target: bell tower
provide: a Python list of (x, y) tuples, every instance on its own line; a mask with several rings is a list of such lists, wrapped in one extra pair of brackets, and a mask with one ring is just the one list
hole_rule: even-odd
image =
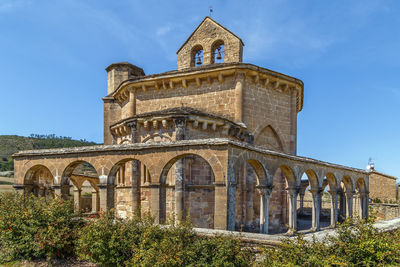
[(205, 65), (220, 63), (229, 63), (242, 62), (243, 48), (244, 44), (240, 38), (230, 31), (209, 17), (207, 16), (189, 37), (177, 52), (177, 60), (178, 70)]

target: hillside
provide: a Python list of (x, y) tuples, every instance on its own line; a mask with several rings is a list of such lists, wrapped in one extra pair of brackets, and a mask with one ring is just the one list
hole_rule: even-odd
[(85, 146), (96, 145), (96, 143), (83, 140), (74, 140), (70, 137), (57, 136), (53, 134), (49, 135), (41, 135), (33, 134), (28, 137), (13, 135), (0, 135), (0, 171), (13, 171), (13, 161), (11, 157), (12, 154), (21, 150), (43, 149), (50, 148), (57, 148), (70, 147)]

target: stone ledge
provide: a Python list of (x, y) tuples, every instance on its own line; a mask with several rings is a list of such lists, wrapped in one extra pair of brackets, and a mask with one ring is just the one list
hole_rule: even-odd
[(186, 140), (169, 142), (151, 143), (122, 144), (120, 145), (101, 145), (80, 147), (56, 149), (30, 150), (21, 151), (12, 155), (15, 159), (20, 157), (29, 156), (50, 156), (84, 153), (101, 152), (124, 151), (137, 151), (146, 149), (161, 148), (180, 148), (202, 146), (229, 146), (229, 145), (252, 151), (261, 153), (267, 155), (276, 156), (291, 160), (299, 161), (304, 163), (317, 164), (333, 168), (346, 170), (359, 173), (365, 175), (369, 175), (370, 173), (364, 170), (331, 163), (326, 162), (310, 158), (292, 155), (274, 151), (263, 148), (246, 143), (224, 138), (215, 138), (211, 139)]

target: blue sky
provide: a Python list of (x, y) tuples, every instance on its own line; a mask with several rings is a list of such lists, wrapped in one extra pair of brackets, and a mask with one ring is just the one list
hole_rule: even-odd
[(260, 1), (158, 1), (46, 0), (0, 0), (0, 75), (1, 81), (0, 134), (28, 135), (32, 133), (45, 134), (54, 134), (102, 142), (103, 128), (103, 103), (101, 99), (106, 93), (106, 67), (113, 62), (128, 61), (143, 68), (149, 74), (176, 69), (176, 51), (208, 13), (208, 6), (213, 6), (214, 11), (212, 17), (241, 37), (244, 42), (244, 61), (287, 74), (303, 80), (305, 87), (304, 110), (298, 114), (298, 154), (331, 162), (362, 168), (366, 166), (369, 156), (374, 160), (377, 170), (400, 177), (400, 2), (395, 0), (291, 1), (280, 0)]

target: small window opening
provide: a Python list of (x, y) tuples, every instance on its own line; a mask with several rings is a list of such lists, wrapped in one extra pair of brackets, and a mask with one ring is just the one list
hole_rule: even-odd
[(224, 61), (224, 45), (219, 45), (214, 51), (214, 56), (213, 54), (214, 62), (215, 63), (223, 63)]

